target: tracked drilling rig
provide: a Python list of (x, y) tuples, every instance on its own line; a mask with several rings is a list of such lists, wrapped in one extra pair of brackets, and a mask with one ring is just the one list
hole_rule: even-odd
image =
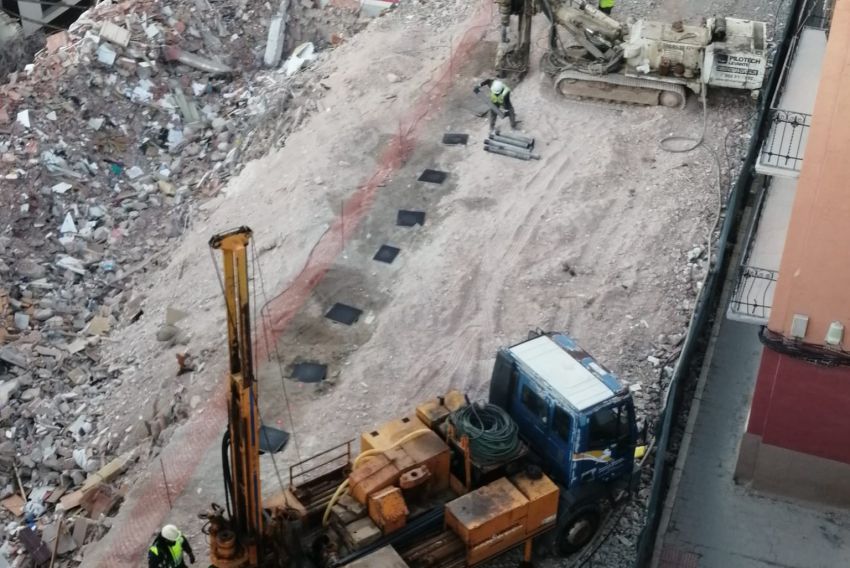
[[(551, 77), (558, 92), (567, 98), (587, 98), (639, 104), (683, 107), (687, 90), (701, 95), (711, 86), (748, 90), (757, 95), (765, 76), (767, 59), (766, 26), (761, 22), (721, 17), (709, 18), (695, 26), (678, 21), (670, 23), (642, 20), (624, 24), (605, 14), (583, 0), (496, 0), (500, 13), (500, 42), (496, 59), (496, 72), (522, 76), (528, 71), (531, 51), (532, 19), (539, 12), (544, 13), (549, 23), (548, 46), (541, 60), (541, 69)], [(516, 33), (510, 30), (512, 15), (517, 17)]]

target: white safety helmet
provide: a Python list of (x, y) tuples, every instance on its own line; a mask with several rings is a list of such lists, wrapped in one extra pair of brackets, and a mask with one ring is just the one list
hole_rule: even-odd
[(505, 88), (505, 84), (500, 80), (497, 79), (492, 82), (490, 86), (490, 90), (493, 94), (498, 95), (502, 93)]
[(166, 539), (170, 541), (175, 542), (180, 538), (181, 534), (178, 528), (175, 525), (169, 524), (164, 526), (161, 530), (161, 536)]

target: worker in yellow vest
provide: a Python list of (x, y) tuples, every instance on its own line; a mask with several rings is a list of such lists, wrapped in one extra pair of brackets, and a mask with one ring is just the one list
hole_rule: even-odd
[(615, 3), (615, 0), (598, 0), (598, 9), (605, 14), (610, 15)]
[(516, 119), (514, 108), (510, 99), (510, 88), (502, 81), (498, 79), (486, 79), (474, 87), (474, 91), (477, 95), (481, 87), (488, 86), (490, 93), (489, 97), (490, 105), (489, 116), (490, 132), (494, 131), (497, 114), (500, 114), (509, 118), (512, 129), (515, 129), (518, 123)]
[(195, 557), (189, 543), (175, 525), (168, 524), (164, 526), (154, 540), (148, 551), (148, 568), (185, 568), (186, 565), (183, 558), (184, 552), (189, 558), (189, 562), (194, 565)]

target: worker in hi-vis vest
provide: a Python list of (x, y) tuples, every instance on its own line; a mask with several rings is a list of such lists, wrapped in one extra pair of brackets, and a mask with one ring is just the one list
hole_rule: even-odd
[(153, 542), (148, 551), (148, 568), (185, 568), (186, 565), (183, 558), (184, 552), (189, 558), (189, 562), (194, 565), (195, 559), (194, 554), (188, 542), (176, 526), (170, 524), (164, 526)]
[(609, 16), (615, 4), (615, 0), (598, 0), (598, 9)]
[(518, 123), (516, 119), (514, 108), (510, 99), (510, 89), (504, 82), (498, 79), (486, 79), (474, 87), (474, 92), (478, 95), (481, 87), (488, 86), (490, 91), (489, 100), (491, 104), (489, 112), (489, 124), (491, 133), (495, 129), (495, 125), (497, 114), (501, 111), (510, 119), (511, 128), (515, 129)]

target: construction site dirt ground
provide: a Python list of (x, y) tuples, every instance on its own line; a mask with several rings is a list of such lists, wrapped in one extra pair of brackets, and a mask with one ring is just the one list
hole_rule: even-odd
[[(530, 329), (565, 330), (632, 387), (650, 421), (661, 400), (660, 369), (646, 358), (661, 344), (684, 332), (701, 278), (700, 262), (689, 261), (689, 252), (705, 245), (719, 205), (716, 164), (709, 151), (673, 155), (660, 149), (658, 139), (671, 134), (699, 135), (703, 112), (694, 96), (684, 110), (562, 101), (535, 65), (512, 95), (523, 133), (535, 137), (541, 160), (526, 162), (483, 152), (487, 121), (474, 115), (473, 83), (490, 75), (495, 51), (496, 9), (485, 2), (458, 11), (463, 17), (450, 27), (422, 27), (402, 9), (373, 23), (310, 72), (327, 87), (317, 112), (277, 151), (251, 163), (219, 196), (201, 205), (186, 236), (167, 252), (164, 267), (141, 277), (135, 286), (144, 297), (144, 317), (115, 334), (108, 358), (135, 361), (136, 368), (115, 398), (115, 413), (138, 420), (137, 428), (180, 390), (191, 414), (153, 460), (142, 459), (129, 494), (108, 535), (86, 556), (85, 565), (139, 566), (149, 537), (166, 520), (182, 527), (200, 559), (208, 552), (196, 513), (223, 499), (220, 439), (227, 423), (223, 402), (227, 355), (224, 305), (206, 241), (215, 233), (242, 224), (254, 229), (257, 256), (254, 268), (260, 401), (263, 423), (292, 432), (292, 441), (276, 461), (263, 457), (264, 493), (271, 496), (288, 482), (289, 463), (350, 439), (376, 424), (409, 412), (419, 401), (459, 388), (475, 400), (485, 398), (496, 349), (524, 339)], [(715, 150), (725, 171), (727, 142), (733, 159), (754, 106), (747, 94), (714, 91), (709, 95), (706, 145)], [(175, 348), (166, 350), (154, 339), (167, 305), (190, 314), (178, 324), (190, 334), (189, 351), (207, 354), (203, 368), (175, 379)], [(648, 15), (667, 21), (676, 9), (685, 17), (713, 14), (716, 9), (737, 17), (758, 17), (767, 3), (717, 2), (663, 2), (650, 8)], [(330, 379), (316, 386), (288, 379), (294, 361), (327, 363)], [(358, 322), (346, 327), (323, 316), (338, 301), (364, 310)], [(425, 211), (425, 225), (409, 228), (395, 226), (398, 209)], [(383, 243), (402, 249), (392, 265), (371, 259)], [(449, 172), (440, 185), (416, 181), (426, 167)], [(443, 146), (440, 139), (445, 132), (469, 133), (467, 146)], [(635, 534), (618, 543), (622, 550), (608, 565), (626, 565)], [(647, 7), (624, 1), (621, 14), (647, 15)], [(264, 318), (258, 308), (270, 301)]]

